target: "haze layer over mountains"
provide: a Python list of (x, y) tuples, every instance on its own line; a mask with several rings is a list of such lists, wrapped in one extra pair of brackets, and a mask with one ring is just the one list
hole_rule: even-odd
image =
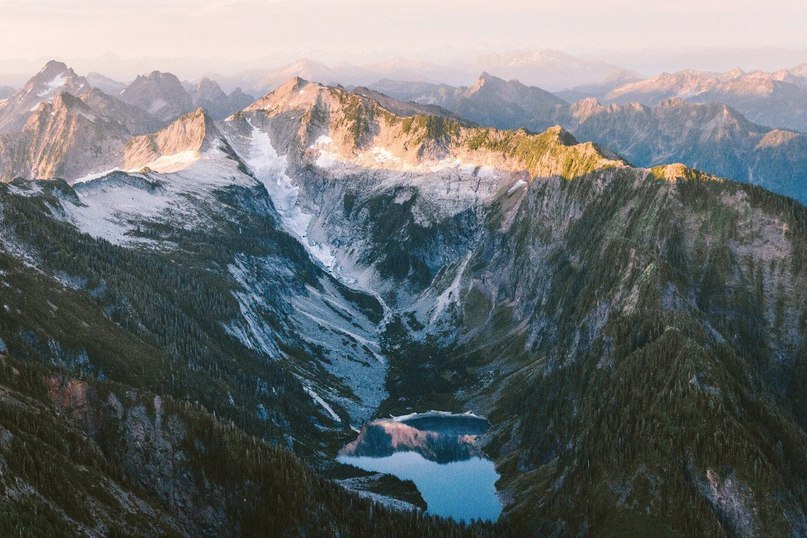
[[(646, 166), (680, 162), (726, 178), (750, 182), (804, 200), (805, 154), (807, 115), (807, 64), (772, 72), (744, 72), (738, 69), (725, 73), (686, 71), (643, 79), (639, 75), (602, 62), (591, 62), (553, 51), (485, 56), (476, 61), (502, 76), (483, 72), (471, 86), (456, 86), (440, 81), (438, 77), (469, 79), (470, 75), (421, 62), (391, 62), (362, 67), (330, 68), (324, 64), (303, 60), (271, 71), (247, 72), (222, 79), (226, 88), (238, 83), (257, 96), (296, 76), (324, 83), (365, 86), (400, 100), (438, 106), (474, 123), (504, 129), (525, 129), (536, 132), (558, 124), (582, 140), (590, 140), (618, 153), (635, 165)], [(172, 73), (151, 72), (125, 84), (96, 73), (82, 78), (62, 63), (51, 62), (15, 93), (9, 87), (0, 103), (0, 150), (5, 157), (0, 162), (0, 177), (60, 177), (71, 180), (121, 166), (120, 149), (132, 136), (151, 132), (199, 106), (217, 121), (247, 106), (254, 99), (236, 86), (228, 96), (212, 78), (182, 83)], [(574, 81), (599, 80), (552, 93), (526, 82), (538, 80), (557, 88)], [(97, 120), (93, 130), (77, 128), (91, 116)], [(64, 91), (76, 100), (59, 97)], [(56, 146), (46, 138), (59, 138)]]

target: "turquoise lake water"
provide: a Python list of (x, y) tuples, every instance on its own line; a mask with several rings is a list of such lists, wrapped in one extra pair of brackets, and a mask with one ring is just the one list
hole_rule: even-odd
[(408, 479), (413, 481), (427, 504), (427, 513), (452, 518), (458, 521), (468, 521), (475, 519), (495, 521), (502, 511), (502, 507), (496, 495), (495, 483), (499, 477), (491, 460), (479, 457), (473, 457), (467, 460), (440, 464), (426, 459), (416, 452), (407, 451), (395, 453), (387, 457), (347, 456), (341, 455), (336, 459), (341, 463), (351, 465), (369, 471), (390, 474), (404, 480)]

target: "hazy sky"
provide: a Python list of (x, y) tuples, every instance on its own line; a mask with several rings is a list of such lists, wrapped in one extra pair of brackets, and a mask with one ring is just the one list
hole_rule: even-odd
[(400, 54), (442, 57), (447, 49), (466, 52), (496, 50), (552, 48), (613, 61), (626, 57), (639, 64), (649, 51), (656, 53), (698, 49), (743, 49), (775, 47), (807, 51), (807, 0), (329, 0), (0, 0), (0, 59), (93, 58), (109, 52), (124, 58), (159, 57), (194, 57), (249, 61), (286, 51), (292, 53), (316, 52), (349, 61)]

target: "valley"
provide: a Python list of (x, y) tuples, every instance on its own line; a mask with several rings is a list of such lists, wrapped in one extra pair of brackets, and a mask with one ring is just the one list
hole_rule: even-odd
[[(0, 104), (1, 154), (16, 156), (0, 188), (0, 456), (3, 531), (48, 534), (67, 527), (76, 534), (262, 535), (281, 528), (290, 535), (478, 536), (647, 534), (742, 536), (807, 533), (807, 428), (807, 208), (786, 194), (804, 193), (803, 183), (739, 183), (653, 155), (637, 166), (623, 149), (577, 139), (603, 113), (609, 126), (670, 126), (681, 113), (687, 125), (705, 126), (716, 113), (756, 143), (785, 135), (756, 128), (726, 108), (668, 102), (653, 109), (566, 102), (532, 88), (525, 99), (548, 114), (542, 129), (496, 129), (458, 105), (485, 87), (517, 88), (487, 75), (475, 91), (457, 91), (452, 109), (291, 77), (265, 96), (223, 116), (198, 107), (176, 77), (153, 72), (98, 105), (83, 96), (90, 81), (51, 62), (18, 95), (28, 108)], [(26, 143), (35, 141), (70, 141), (38, 154)], [(38, 95), (55, 80), (77, 94)], [(586, 119), (567, 131), (565, 113)], [(665, 139), (654, 131), (647, 144)]]

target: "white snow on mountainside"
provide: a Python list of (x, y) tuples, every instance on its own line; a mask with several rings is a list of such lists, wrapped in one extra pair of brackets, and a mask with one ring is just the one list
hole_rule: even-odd
[(271, 143), (268, 133), (264, 133), (250, 122), (248, 122), (252, 130), (249, 151), (245, 161), (257, 179), (264, 185), (283, 221), (283, 226), (301, 241), (313, 257), (330, 270), (334, 269), (335, 260), (328, 247), (308, 240), (308, 229), (312, 219), (311, 215), (304, 212), (298, 203), (299, 187), (295, 186), (291, 178), (286, 174), (287, 162), (286, 157), (279, 156)]
[[(84, 232), (122, 246), (174, 250), (176, 245), (140, 233), (149, 223), (193, 230), (216, 225), (214, 215), (228, 213), (217, 198), (217, 192), (230, 187), (243, 187), (257, 193), (265, 189), (284, 229), (299, 241), (329, 275), (335, 267), (335, 260), (327, 247), (308, 240), (308, 228), (313, 218), (301, 208), (298, 198), (299, 189), (286, 173), (288, 163), (285, 156), (278, 155), (265, 132), (252, 126), (247, 150), (235, 157), (226, 136), (213, 140), (202, 150), (187, 150), (160, 156), (143, 166), (87, 176), (73, 183), (78, 200), (67, 198), (61, 201), (65, 212), (60, 216)], [(315, 370), (299, 372), (314, 400), (337, 424), (341, 420), (334, 410), (334, 404), (345, 410), (353, 424), (361, 425), (386, 396), (384, 385), (386, 366), (378, 340), (378, 321), (371, 321), (346, 299), (336, 283), (322, 275), (318, 287), (306, 286), (302, 293), (293, 293), (286, 299), (298, 315), (285, 320), (294, 326), (294, 333), (314, 349), (318, 349), (328, 359), (321, 365), (350, 392), (330, 386)], [(238, 288), (232, 292), (240, 307), (241, 316), (226, 325), (225, 330), (249, 348), (271, 359), (283, 359), (285, 355), (278, 343), (277, 331), (269, 321), (278, 315), (273, 306), (261, 298), (277, 294), (275, 273), (282, 271), (283, 259), (257, 258), (245, 255), (229, 266), (229, 272)], [(344, 283), (357, 281), (340, 273), (338, 281)], [(239, 168), (239, 159), (248, 166)]]
[(218, 149), (204, 155), (183, 155), (182, 159), (165, 158), (163, 162), (156, 161), (150, 164), (158, 170), (164, 167), (173, 172), (164, 174), (150, 171), (138, 173), (113, 172), (100, 177), (76, 183), (74, 187), (81, 203), (76, 205), (66, 200), (64, 207), (69, 217), (79, 229), (95, 237), (100, 237), (116, 244), (154, 243), (151, 239), (146, 240), (136, 236), (137, 225), (147, 222), (164, 222), (189, 228), (204, 224), (207, 218), (206, 207), (214, 202), (213, 193), (216, 189), (233, 184), (247, 186), (255, 180), (242, 174), (234, 174), (231, 162)]

